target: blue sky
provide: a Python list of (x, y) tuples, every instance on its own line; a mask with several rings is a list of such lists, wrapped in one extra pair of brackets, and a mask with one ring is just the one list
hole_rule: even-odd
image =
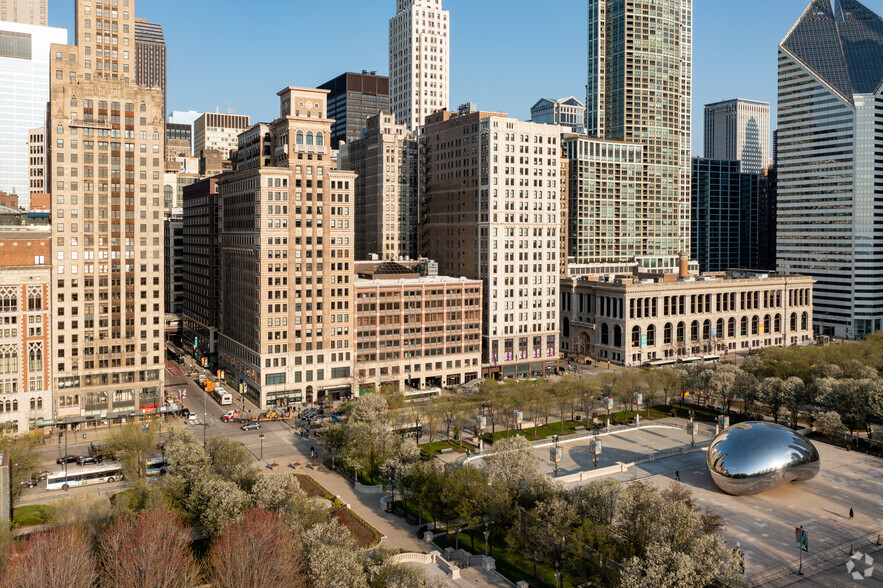
[[(346, 71), (376, 70), (380, 74), (388, 74), (388, 20), (395, 11), (395, 0), (136, 0), (136, 15), (163, 24), (168, 50), (168, 101), (170, 110), (227, 111), (251, 115), (253, 121), (272, 121), (278, 110), (277, 90), (289, 85), (314, 87)], [(540, 97), (576, 96), (584, 101), (586, 78), (586, 0), (442, 0), (451, 15), (451, 107), (472, 100), (482, 109), (504, 112), (523, 120), (529, 119), (529, 107)], [(806, 7), (810, 0), (694, 0), (693, 153), (702, 155), (702, 105), (735, 97), (767, 101), (775, 108), (777, 45)], [(68, 28), (73, 43), (73, 1), (49, 0), (49, 25)], [(883, 14), (883, 0), (865, 0), (866, 6)]]

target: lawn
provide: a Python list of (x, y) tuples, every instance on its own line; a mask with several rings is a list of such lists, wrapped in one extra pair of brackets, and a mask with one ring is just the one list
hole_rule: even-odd
[(465, 442), (463, 448), (459, 447), (459, 442), (448, 439), (450, 440), (434, 441), (431, 443), (424, 443), (419, 445), (422, 451), (426, 455), (433, 455), (440, 454), (442, 449), (451, 448), (452, 452), (461, 453), (467, 452), (469, 448)]
[[(491, 542), (489, 555), (495, 559), (496, 570), (512, 582), (527, 581), (531, 587), (542, 588), (554, 588), (556, 585), (554, 577), (554, 567), (538, 561), (536, 568), (538, 578), (533, 576), (533, 562), (526, 559), (520, 554), (509, 550), (502, 535), (494, 536), (494, 529), (491, 527)], [(459, 536), (459, 548), (475, 554), (484, 555), (485, 551), (485, 544), (483, 535), (481, 530), (476, 529), (474, 533), (475, 537), (474, 550), (472, 548), (472, 540), (467, 532), (460, 531)], [(455, 547), (455, 533), (434, 537), (433, 542), (442, 550), (448, 547)], [(572, 588), (585, 584), (585, 579), (577, 578), (565, 573), (560, 584), (561, 588)]]
[(13, 527), (25, 527), (46, 524), (53, 508), (49, 505), (29, 505), (15, 508), (13, 511)]
[(537, 440), (546, 438), (556, 435), (568, 435), (583, 432), (582, 430), (577, 431), (575, 427), (581, 427), (592, 426), (583, 421), (574, 421), (569, 420), (564, 421), (563, 432), (561, 422), (551, 422), (547, 425), (529, 426), (524, 426), (521, 430), (509, 429), (508, 434), (506, 429), (501, 429), (492, 434), (488, 431), (484, 433), (482, 437), (485, 442), (491, 442), (505, 438), (508, 436), (519, 435), (526, 437), (530, 440)]
[[(670, 416), (669, 412), (664, 412), (661, 407), (647, 409), (645, 408), (638, 411), (642, 420), (653, 420), (665, 417)], [(610, 418), (617, 423), (622, 423), (628, 421), (635, 421), (636, 411), (619, 411), (610, 413)], [(602, 412), (597, 414), (597, 418), (603, 422), (607, 419), (607, 412)]]
[(720, 411), (704, 408), (700, 408), (694, 405), (682, 405), (678, 404), (676, 405), (666, 406), (664, 405), (656, 407), (654, 409), (669, 415), (674, 410), (677, 417), (689, 419), (691, 410), (693, 411), (695, 420), (701, 422), (717, 422)]

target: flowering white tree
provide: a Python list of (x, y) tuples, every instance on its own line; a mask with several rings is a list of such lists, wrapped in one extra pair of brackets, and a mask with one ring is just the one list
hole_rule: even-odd
[(365, 570), (365, 552), (359, 549), (354, 539), (347, 529), (335, 521), (313, 525), (303, 533), (303, 548), (306, 558), (306, 566), (307, 574), (313, 586), (336, 586), (352, 588), (369, 588), (368, 579)]
[(237, 520), (243, 510), (249, 506), (250, 500), (248, 495), (234, 482), (227, 480), (215, 475), (211, 475), (197, 480), (194, 485), (188, 501), (188, 506), (191, 512), (196, 516), (196, 520), (205, 527), (206, 531), (212, 536), (217, 535), (230, 523)]
[(540, 463), (531, 444), (525, 437), (517, 435), (509, 438), (500, 439), (491, 446), (484, 458), (484, 469), (489, 482), (503, 482), (511, 491), (516, 491), (540, 476)]

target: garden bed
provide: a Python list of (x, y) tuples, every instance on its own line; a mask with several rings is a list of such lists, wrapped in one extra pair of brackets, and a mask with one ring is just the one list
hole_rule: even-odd
[(365, 521), (349, 508), (343, 508), (333, 517), (349, 530), (360, 546), (364, 548), (376, 545), (382, 537), (379, 531)]
[(459, 445), (459, 442), (452, 440), (444, 440), (442, 441), (434, 441), (431, 443), (424, 443), (419, 445), (423, 454), (426, 455), (436, 455), (441, 454), (443, 449), (449, 449), (453, 452), (460, 453), (466, 453), (472, 445), (464, 443), (462, 449)]

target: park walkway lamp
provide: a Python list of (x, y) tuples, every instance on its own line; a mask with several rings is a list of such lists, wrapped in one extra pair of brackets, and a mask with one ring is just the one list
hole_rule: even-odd
[(263, 459), (263, 442), (265, 437), (265, 433), (260, 433), (259, 437), (260, 441), (260, 461), (264, 460)]
[(559, 445), (559, 435), (553, 435), (554, 445), (550, 449), (550, 459), (553, 463), (554, 469), (554, 475), (557, 476), (559, 465), (562, 455), (562, 449)]

